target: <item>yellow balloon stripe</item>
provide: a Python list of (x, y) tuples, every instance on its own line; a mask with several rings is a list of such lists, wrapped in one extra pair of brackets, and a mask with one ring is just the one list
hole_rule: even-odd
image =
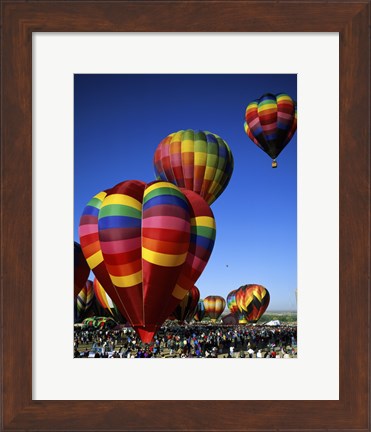
[(286, 95), (281, 95), (277, 97), (277, 101), (286, 101), (293, 102), (292, 98), (290, 96)]
[(197, 216), (199, 217), (192, 218), (191, 221), (191, 225), (194, 226), (202, 226), (215, 229), (216, 228), (215, 219), (211, 217), (207, 216)]
[(102, 262), (103, 262), (103, 256), (101, 250), (100, 250), (94, 254), (88, 258), (87, 257), (87, 262), (90, 268), (90, 269), (94, 269), (96, 267)]
[(174, 189), (178, 191), (179, 191), (179, 188), (176, 186), (170, 183), (166, 182), (159, 182), (152, 185), (145, 189), (144, 196), (146, 196), (152, 191), (160, 188), (163, 187), (170, 189)]
[(204, 179), (207, 180), (213, 180), (214, 178), (215, 173), (216, 169), (213, 167), (208, 165), (205, 170)]
[(183, 153), (192, 152), (193, 154), (194, 148), (194, 141), (192, 140), (188, 140), (186, 139), (182, 141), (181, 148), (181, 153)]
[(96, 198), (100, 200), (101, 201), (103, 201), (107, 194), (107, 193), (103, 191), (94, 196), (94, 198)]
[(142, 210), (142, 203), (130, 196), (121, 194), (113, 194), (111, 195), (110, 195), (106, 198), (105, 199), (102, 204), (102, 208), (107, 206), (110, 205), (116, 204), (123, 205), (130, 207), (132, 207), (140, 211)]
[(114, 276), (110, 275), (112, 281), (115, 286), (121, 288), (125, 288), (133, 286), (138, 284), (142, 282), (142, 272), (141, 270), (136, 273), (126, 276)]
[(207, 155), (206, 152), (195, 152), (194, 155), (194, 165), (204, 167), (206, 164), (207, 159)]
[(172, 293), (173, 297), (174, 297), (180, 300), (184, 299), (184, 298), (188, 292), (188, 290), (186, 290), (181, 287), (177, 284), (174, 289)]
[(142, 247), (142, 259), (143, 259), (150, 263), (166, 267), (175, 267), (184, 263), (186, 259), (188, 252), (184, 253), (185, 254), (178, 255), (166, 254), (152, 251)]

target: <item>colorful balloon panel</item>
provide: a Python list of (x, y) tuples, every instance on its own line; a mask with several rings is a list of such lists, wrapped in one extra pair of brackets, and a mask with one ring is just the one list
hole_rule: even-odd
[(80, 241), (83, 253), (90, 268), (101, 285), (110, 292), (110, 296), (116, 305), (120, 305), (121, 309), (125, 309), (115, 289), (106, 268), (103, 257), (99, 238), (98, 227), (98, 217), (103, 201), (107, 195), (107, 191), (102, 191), (96, 195), (89, 201), (84, 209), (80, 219), (79, 232)]
[(236, 300), (236, 291), (238, 290), (232, 290), (228, 295), (226, 300), (228, 309), (229, 309), (232, 314), (236, 314), (239, 311)]
[(195, 312), (194, 317), (193, 317), (195, 321), (202, 321), (202, 320), (205, 316), (205, 308), (203, 300), (199, 300)]
[(226, 302), (224, 298), (220, 296), (209, 296), (204, 299), (204, 303), (205, 311), (206, 315), (214, 322), (218, 319), (223, 312), (225, 308), (226, 304)]
[(77, 312), (79, 317), (83, 316), (85, 312), (87, 312), (90, 307), (92, 306), (94, 298), (94, 294), (93, 283), (92, 281), (88, 280), (85, 285), (85, 286), (79, 293), (76, 299)]
[(83, 289), (88, 279), (90, 271), (89, 265), (87, 263), (81, 248), (80, 244), (74, 241), (74, 292), (75, 298), (82, 289)]
[[(123, 315), (128, 318), (131, 324), (137, 331), (143, 341), (149, 342), (157, 330), (191, 288), (205, 266), (211, 252), (215, 237), (215, 223), (210, 209), (203, 199), (198, 195), (186, 192), (187, 196), (176, 186), (168, 182), (157, 181), (147, 184), (136, 181), (125, 181), (97, 196), (87, 206), (80, 221), (80, 233), (83, 251), (97, 279), (107, 292)], [(107, 282), (102, 284), (101, 278)]]
[(240, 311), (244, 316), (246, 320), (250, 323), (255, 323), (259, 320), (266, 310), (269, 304), (270, 298), (269, 292), (266, 288), (261, 285), (253, 284), (249, 284), (238, 288), (236, 295), (236, 299), (238, 307)]
[(202, 197), (191, 191), (182, 188), (181, 190), (188, 202), (190, 215), (191, 233), (189, 246), (186, 260), (173, 292), (173, 296), (170, 298), (168, 308), (173, 310), (192, 288), (204, 269), (211, 255), (214, 245), (216, 234), (216, 226), (213, 214), (209, 206)]
[(217, 199), (227, 186), (232, 174), (234, 165), (232, 153), (227, 143), (217, 135), (210, 132), (198, 130), (180, 130), (169, 135), (160, 142), (155, 152), (154, 159), (155, 174), (158, 180), (166, 180), (178, 186), (195, 192), (204, 198), (207, 203), (211, 204)]
[(277, 157), (289, 142), (296, 130), (297, 124), (297, 117), (296, 104), (289, 95), (282, 93), (276, 95), (268, 93), (262, 96), (258, 99), (253, 101), (247, 106), (245, 114), (245, 123), (244, 125), (245, 131), (251, 140), (273, 159)]
[(190, 321), (193, 317), (200, 297), (200, 293), (197, 287), (193, 286), (192, 288), (178, 305), (175, 309), (172, 314), (177, 320), (182, 322), (186, 321)]
[(106, 292), (102, 286), (97, 279), (98, 278), (94, 278), (93, 285), (93, 286), (95, 297), (102, 308), (108, 310), (111, 315), (114, 316), (114, 314), (116, 307), (109, 295)]

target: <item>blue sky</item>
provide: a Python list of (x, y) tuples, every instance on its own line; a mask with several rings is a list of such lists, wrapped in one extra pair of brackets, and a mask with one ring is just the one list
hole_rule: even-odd
[(217, 224), (216, 242), (209, 263), (196, 284), (203, 298), (212, 294), (226, 296), (231, 290), (248, 283), (256, 283), (266, 286), (271, 296), (269, 311), (296, 309), (295, 292), (297, 285), (297, 133), (278, 157), (278, 169), (271, 169), (271, 159), (248, 138), (244, 131), (244, 115), (247, 104), (267, 92), (275, 93), (286, 92), (296, 101), (296, 75), (121, 75), (75, 75), (74, 103), (74, 239), (79, 242), (78, 231), (79, 220), (85, 204), (97, 193), (122, 181), (136, 179), (148, 182), (154, 181), (153, 156), (158, 143), (170, 133), (183, 129), (196, 129), (207, 130), (221, 136), (229, 145), (233, 153), (235, 165), (231, 181), (221, 196), (211, 205)]

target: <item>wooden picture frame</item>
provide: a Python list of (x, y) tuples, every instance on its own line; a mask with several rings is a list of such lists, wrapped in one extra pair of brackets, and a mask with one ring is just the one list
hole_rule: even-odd
[[(93, 430), (151, 431), (270, 430), (370, 430), (369, 380), (370, 324), (369, 296), (370, 230), (369, 220), (370, 102), (370, 33), (369, 29), (370, 1), (287, 1), (282, 3), (274, 1), (172, 1), (31, 1), (3, 0), (1, 7), (2, 23), (1, 147), (2, 151), (1, 233), (2, 241), (1, 307), (2, 333), (2, 430), (10, 431), (31, 430)], [(336, 401), (101, 401), (32, 401), (32, 103), (32, 32), (163, 32), (340, 32), (340, 326), (340, 399)]]

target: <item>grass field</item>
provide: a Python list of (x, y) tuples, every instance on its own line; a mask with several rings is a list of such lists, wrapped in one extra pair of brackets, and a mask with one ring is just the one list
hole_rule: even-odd
[(296, 323), (297, 321), (297, 312), (267, 312), (269, 313), (265, 313), (259, 321), (259, 324), (263, 324), (272, 320), (278, 320), (283, 323)]

